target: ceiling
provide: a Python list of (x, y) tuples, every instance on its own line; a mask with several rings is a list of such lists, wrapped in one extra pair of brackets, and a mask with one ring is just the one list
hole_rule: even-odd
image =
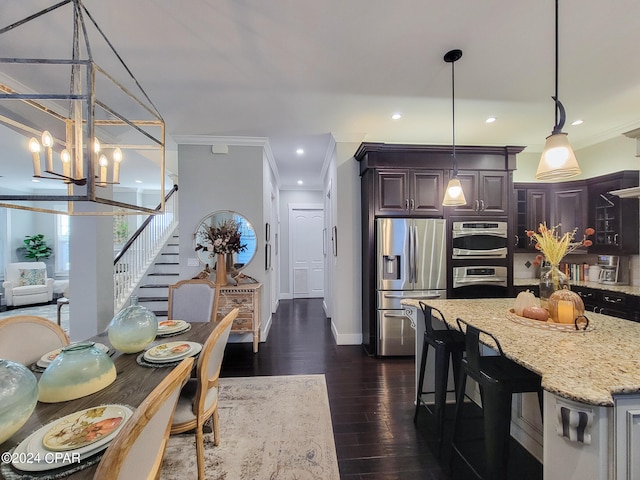
[[(168, 158), (176, 158), (174, 137), (188, 135), (266, 137), (278, 167), (281, 188), (321, 188), (321, 169), (333, 138), (339, 142), (452, 144), (452, 92), (451, 65), (443, 62), (443, 54), (457, 47), (465, 52), (455, 66), (455, 136), (457, 145), (519, 145), (538, 152), (554, 126), (554, 1), (516, 2), (509, 0), (331, 0), (315, 1), (275, 0), (135, 0), (83, 0), (89, 11), (145, 90), (166, 122)], [(640, 2), (633, 0), (604, 1), (560, 0), (559, 33), (559, 96), (567, 111), (566, 133), (576, 149), (606, 140), (640, 126), (640, 65), (636, 50), (640, 44)], [(0, 0), (2, 27), (52, 4), (55, 0)], [(71, 26), (53, 20), (29, 41), (44, 47), (57, 42)], [(14, 56), (11, 42), (0, 42), (0, 56)], [(581, 126), (570, 125), (576, 118), (585, 121)], [(494, 124), (484, 123), (488, 116), (496, 116)], [(403, 114), (400, 120), (390, 119), (395, 112)]]

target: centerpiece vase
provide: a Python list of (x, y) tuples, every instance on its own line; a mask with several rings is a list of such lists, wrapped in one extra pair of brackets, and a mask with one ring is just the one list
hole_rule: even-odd
[(16, 362), (0, 359), (0, 445), (8, 439), (26, 423), (36, 406), (38, 397), (38, 382), (34, 374), (26, 367)]
[(224, 254), (217, 254), (216, 271), (216, 279), (215, 283), (219, 286), (223, 286), (227, 285), (227, 276), (226, 263), (226, 259)]
[(111, 344), (115, 349), (125, 353), (137, 353), (143, 351), (150, 343), (154, 341), (157, 334), (158, 326), (158, 321), (156, 315), (149, 309), (139, 304), (137, 296), (131, 295), (131, 305), (123, 309), (114, 316), (108, 327), (108, 337)]
[(558, 264), (552, 264), (541, 268), (539, 291), (540, 306), (548, 309), (548, 298), (556, 291), (565, 288), (569, 289), (569, 279), (559, 268)]

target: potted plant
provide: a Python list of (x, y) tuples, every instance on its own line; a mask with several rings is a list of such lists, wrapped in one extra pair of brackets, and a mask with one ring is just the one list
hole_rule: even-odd
[(42, 261), (50, 257), (53, 251), (52, 248), (47, 245), (44, 234), (38, 234), (30, 236), (25, 236), (24, 243), (26, 252), (24, 258), (36, 261)]
[(118, 245), (125, 243), (129, 237), (129, 226), (126, 219), (123, 215), (118, 215), (114, 217), (113, 225), (113, 229), (114, 243)]

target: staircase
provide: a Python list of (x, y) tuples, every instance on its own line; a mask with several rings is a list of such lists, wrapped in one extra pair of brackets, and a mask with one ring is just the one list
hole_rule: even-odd
[(179, 236), (177, 230), (164, 247), (142, 280), (138, 288), (137, 294), (139, 304), (149, 308), (157, 317), (159, 321), (166, 319), (168, 310), (168, 289), (169, 285), (176, 283), (179, 277)]

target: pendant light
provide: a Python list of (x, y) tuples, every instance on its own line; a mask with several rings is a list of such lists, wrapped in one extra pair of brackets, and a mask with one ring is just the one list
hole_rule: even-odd
[(454, 63), (462, 57), (462, 50), (456, 49), (446, 53), (444, 57), (444, 62), (451, 63), (452, 71), (452, 146), (453, 168), (453, 176), (449, 181), (447, 186), (442, 204), (444, 206), (459, 206), (466, 205), (466, 199), (460, 182), (457, 176), (458, 173), (456, 157), (455, 140), (455, 86)]
[(535, 177), (538, 180), (553, 180), (570, 178), (579, 175), (581, 171), (574, 153), (568, 141), (567, 134), (561, 131), (566, 119), (565, 110), (558, 97), (558, 0), (555, 3), (555, 96), (552, 97), (555, 103), (555, 124), (551, 135), (546, 138), (546, 141)]

